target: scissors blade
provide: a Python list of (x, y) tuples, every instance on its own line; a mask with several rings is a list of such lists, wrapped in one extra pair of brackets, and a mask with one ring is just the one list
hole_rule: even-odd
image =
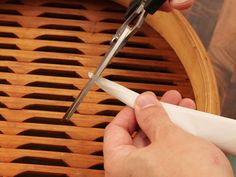
[(77, 108), (83, 100), (84, 98), (90, 90), (96, 81), (107, 66), (111, 60), (121, 48), (125, 45), (127, 36), (129, 36), (131, 29), (127, 28), (126, 28), (119, 38), (117, 40), (111, 47), (104, 57), (102, 61), (99, 66), (94, 73), (93, 77), (89, 80), (78, 96), (70, 107), (67, 111), (63, 118), (63, 119), (68, 120), (70, 119), (77, 109)]

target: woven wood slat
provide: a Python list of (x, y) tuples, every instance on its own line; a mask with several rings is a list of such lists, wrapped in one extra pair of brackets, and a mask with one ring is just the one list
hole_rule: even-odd
[[(101, 142), (97, 142), (81, 140), (77, 140), (58, 138), (43, 137), (39, 137), (33, 136), (35, 137), (16, 135), (18, 136), (12, 135), (4, 135), (0, 134), (1, 143), (0, 141), (0, 143), (2, 148), (17, 149), (24, 149), (39, 150), (43, 150), (47, 152), (53, 152), (54, 149), (57, 149), (57, 152), (65, 152), (69, 153), (86, 154), (91, 155), (93, 154), (102, 155), (101, 150), (102, 152), (102, 144)], [(11, 143), (7, 142), (11, 140)]]

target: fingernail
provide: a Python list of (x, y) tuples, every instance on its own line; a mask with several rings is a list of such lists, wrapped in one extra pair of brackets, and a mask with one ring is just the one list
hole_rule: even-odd
[(156, 105), (157, 105), (157, 99), (155, 95), (156, 94), (150, 93), (144, 93), (142, 94), (137, 98), (136, 103), (137, 106), (142, 109)]

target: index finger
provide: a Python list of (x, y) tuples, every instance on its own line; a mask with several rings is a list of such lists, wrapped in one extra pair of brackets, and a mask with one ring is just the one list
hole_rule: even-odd
[(122, 147), (120, 146), (131, 148), (129, 147), (134, 147), (132, 137), (131, 137), (133, 133), (137, 128), (137, 123), (135, 117), (134, 110), (128, 107), (126, 107), (121, 111), (117, 114), (117, 115), (107, 127), (106, 126), (104, 137), (104, 145), (103, 149), (104, 151), (104, 155), (108, 155), (113, 152), (117, 150), (116, 149)]

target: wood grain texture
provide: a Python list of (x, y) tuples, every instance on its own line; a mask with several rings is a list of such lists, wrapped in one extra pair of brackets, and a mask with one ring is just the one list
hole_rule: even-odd
[(192, 8), (188, 9), (183, 12), (184, 15), (188, 20), (200, 38), (205, 47), (208, 48), (215, 29), (216, 23), (217, 25), (218, 18), (222, 8), (224, 0), (216, 0), (212, 1), (200, 0), (196, 0)]
[(236, 98), (236, 93), (235, 89), (236, 85), (236, 62), (235, 58), (236, 54), (236, 44), (235, 40), (236, 36), (236, 23), (235, 21), (236, 13), (234, 8), (236, 4), (235, 0), (226, 0), (224, 3), (215, 31), (210, 44), (209, 51), (209, 55), (211, 56), (213, 64), (214, 64), (221, 96), (222, 108), (222, 114), (229, 117), (236, 118), (236, 113), (235, 108), (236, 104), (235, 96)]

